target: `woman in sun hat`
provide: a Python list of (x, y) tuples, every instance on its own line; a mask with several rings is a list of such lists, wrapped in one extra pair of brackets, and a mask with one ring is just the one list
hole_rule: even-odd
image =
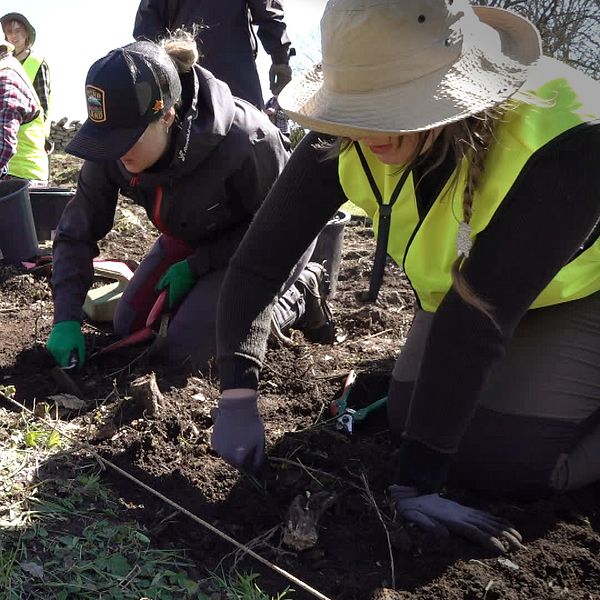
[[(93, 259), (99, 252), (97, 242), (111, 231), (119, 192), (143, 207), (161, 235), (135, 272), (116, 309), (113, 328), (120, 337), (142, 329), (161, 290), (168, 290), (167, 309), (171, 314), (166, 340), (167, 359), (178, 364), (191, 357), (193, 365), (206, 369), (216, 350), (215, 326), (217, 298), (228, 260), (238, 245), (251, 219), (288, 159), (288, 143), (264, 113), (248, 103), (232, 96), (227, 85), (196, 64), (197, 52), (194, 36), (180, 29), (160, 44), (144, 40), (114, 50), (94, 63), (88, 72), (85, 88), (88, 118), (65, 150), (85, 160), (79, 175), (75, 196), (66, 207), (57, 228), (53, 251), (54, 325), (46, 345), (60, 367), (69, 365), (73, 355), (81, 367), (85, 359), (84, 339), (81, 331), (82, 307), (93, 278)], [(318, 265), (302, 260), (297, 267), (281, 298), (287, 308), (292, 294), (298, 303), (309, 288), (319, 294), (325, 271)], [(293, 314), (307, 327), (319, 325), (324, 302), (321, 298)]]
[[(600, 173), (597, 166), (600, 137), (598, 121), (600, 85), (563, 63), (541, 56), (539, 35), (530, 22), (506, 10), (471, 6), (466, 0), (329, 0), (321, 22), (322, 62), (288, 85), (278, 98), (289, 117), (312, 130), (297, 148), (232, 259), (222, 290), (218, 321), (218, 358), (225, 415), (230, 401), (254, 415), (233, 433), (224, 428), (217, 413), (212, 446), (227, 460), (238, 466), (254, 456), (257, 465), (263, 453), (262, 421), (256, 410), (258, 380), (268, 323), (268, 305), (283, 278), (310, 239), (347, 198), (372, 216), (377, 242), (369, 297), (376, 299), (387, 254), (402, 267), (416, 294), (415, 319), (391, 376), (388, 412), (391, 433), (401, 441), (397, 473), (390, 473), (391, 495), (401, 516), (440, 533), (452, 531), (489, 546), (518, 545), (519, 537), (505, 521), (445, 499), (438, 493), (447, 478), (481, 490), (518, 492), (565, 491), (600, 479)], [(260, 264), (259, 274), (247, 267)]]
[(22, 65), (32, 83), (39, 100), (40, 110), (38, 117), (28, 124), (20, 128), (18, 138), (18, 151), (9, 164), (9, 176), (30, 180), (36, 187), (47, 185), (49, 164), (47, 151), (52, 147), (49, 141), (51, 121), (49, 117), (50, 101), (50, 72), (48, 64), (44, 57), (33, 51), (32, 47), (36, 39), (36, 30), (27, 18), (19, 12), (9, 12), (0, 17), (0, 22), (5, 36), (15, 47), (14, 56)]

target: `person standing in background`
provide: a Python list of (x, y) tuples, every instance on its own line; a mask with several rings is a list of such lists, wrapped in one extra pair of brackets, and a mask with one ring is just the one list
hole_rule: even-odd
[(136, 16), (133, 34), (136, 39), (155, 40), (180, 27), (201, 29), (197, 42), (201, 65), (229, 85), (233, 95), (246, 100), (260, 109), (264, 109), (264, 101), (255, 61), (257, 53), (257, 43), (252, 24), (258, 27), (257, 33), (266, 52), (270, 55), (272, 62), (269, 73), (270, 90), (276, 96), (290, 80), (292, 75), (288, 59), (295, 54), (287, 33), (284, 18), (283, 3), (279, 0), (230, 0), (226, 2), (215, 0), (200, 2), (182, 0), (178, 2), (168, 2), (164, 0), (141, 0)]
[(2, 132), (0, 139), (0, 179), (4, 178), (8, 169), (8, 164), (17, 151), (17, 140), (19, 131), (22, 125), (30, 122), (36, 118), (39, 112), (38, 99), (22, 67), (13, 56), (14, 45), (4, 39), (0, 39), (0, 128)]
[(20, 13), (12, 12), (6, 14), (0, 18), (0, 22), (6, 39), (14, 45), (14, 57), (20, 62), (33, 86), (39, 100), (40, 110), (38, 117), (26, 126), (20, 128), (18, 136), (18, 150), (8, 167), (8, 174), (16, 178), (29, 179), (34, 186), (46, 186), (48, 178), (48, 154), (51, 148), (49, 140), (50, 132), (50, 120), (49, 116), (50, 100), (50, 74), (48, 64), (44, 58), (31, 51), (36, 38), (36, 31), (27, 18)]

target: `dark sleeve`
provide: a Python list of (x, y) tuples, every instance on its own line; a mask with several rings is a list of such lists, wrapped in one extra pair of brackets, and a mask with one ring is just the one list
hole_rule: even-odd
[(133, 37), (137, 40), (147, 39), (150, 40), (156, 40), (161, 36), (165, 34), (172, 24), (176, 2), (172, 0), (141, 0), (136, 14), (133, 32)]
[(257, 33), (266, 53), (270, 55), (274, 64), (289, 63), (289, 49), (291, 43), (286, 30), (286, 25), (284, 21), (284, 16), (283, 3), (278, 0), (248, 0), (248, 5), (250, 9), (253, 24), (258, 27)]
[(317, 134), (309, 133), (292, 155), (286, 167), (258, 212), (241, 244), (232, 259), (221, 291), (217, 321), (217, 347), (221, 389), (245, 387), (256, 388), (269, 332), (271, 304), (302, 254), (345, 199), (338, 177), (338, 159), (323, 160), (322, 151), (315, 148)]
[[(50, 74), (48, 65), (45, 60), (42, 61), (33, 81), (33, 85), (39, 99), (43, 112), (45, 125), (49, 120), (49, 109), (50, 85)], [(49, 127), (47, 128), (47, 138), (49, 134)]]
[(228, 264), (246, 231), (250, 220), (262, 204), (274, 183), (284, 168), (289, 156), (287, 145), (277, 128), (269, 127), (250, 144), (248, 155), (239, 169), (225, 183), (229, 196), (242, 205), (243, 210), (248, 216), (248, 220), (221, 235), (215, 240), (199, 245), (193, 255), (187, 259), (193, 271), (198, 277), (210, 271), (223, 268)]
[(199, 244), (192, 255), (186, 258), (193, 272), (198, 278), (214, 270), (222, 269), (228, 265), (231, 258), (235, 252), (248, 228), (248, 223), (242, 223), (219, 235), (219, 237), (213, 240)]
[(80, 172), (75, 196), (66, 206), (58, 226), (53, 247), (53, 270), (52, 281), (54, 304), (54, 321), (81, 320), (83, 302), (93, 279), (92, 259), (100, 253), (96, 242), (105, 236), (112, 228), (118, 195), (118, 186), (110, 179), (108, 163), (96, 163), (85, 161)]
[(600, 152), (600, 126), (581, 126), (551, 143), (532, 159), (484, 232), (479, 235), (462, 270), (466, 280), (476, 294), (492, 305), (497, 327), (479, 311), (467, 305), (453, 289), (444, 298), (434, 318), (414, 390), (405, 432), (407, 440), (402, 451), (400, 479), (410, 483), (440, 485), (449, 454), (454, 453), (470, 421), (483, 386), (492, 366), (504, 356), (506, 343), (534, 300), (560, 270), (577, 252), (593, 230), (600, 217), (600, 170), (597, 163)]

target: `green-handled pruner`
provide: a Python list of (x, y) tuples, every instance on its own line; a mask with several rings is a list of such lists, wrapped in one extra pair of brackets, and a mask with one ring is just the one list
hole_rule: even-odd
[(375, 401), (367, 406), (357, 410), (348, 407), (347, 404), (348, 397), (356, 381), (357, 376), (355, 371), (351, 370), (347, 376), (341, 396), (330, 403), (330, 410), (333, 416), (336, 417), (336, 429), (343, 430), (348, 434), (352, 434), (354, 423), (364, 420), (370, 413), (386, 404), (388, 398), (386, 396)]

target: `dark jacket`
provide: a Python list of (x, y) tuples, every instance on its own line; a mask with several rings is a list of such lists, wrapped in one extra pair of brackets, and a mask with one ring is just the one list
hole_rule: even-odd
[(92, 258), (100, 253), (96, 242), (111, 230), (119, 192), (145, 208), (149, 218), (162, 232), (189, 243), (196, 249), (188, 261), (197, 276), (226, 266), (255, 213), (287, 161), (288, 151), (284, 138), (263, 113), (245, 101), (233, 98), (227, 86), (204, 69), (196, 65), (194, 70), (182, 78), (183, 88), (182, 108), (178, 112), (179, 125), (166, 156), (149, 170), (134, 176), (127, 172), (120, 161), (102, 162), (85, 161), (79, 176), (76, 194), (63, 213), (54, 242), (54, 260), (53, 287), (56, 321), (81, 319), (81, 307), (93, 278)]
[(154, 40), (182, 26), (189, 28), (195, 23), (203, 26), (198, 39), (198, 48), (201, 56), (200, 64), (212, 72), (230, 86), (233, 95), (247, 100), (259, 108), (263, 109), (263, 97), (255, 62), (256, 42), (250, 23), (249, 16), (258, 29), (258, 35), (266, 52), (270, 55), (274, 64), (288, 63), (290, 42), (286, 32), (282, 2), (278, 0), (141, 0), (136, 17), (133, 34), (136, 39), (147, 39)]

